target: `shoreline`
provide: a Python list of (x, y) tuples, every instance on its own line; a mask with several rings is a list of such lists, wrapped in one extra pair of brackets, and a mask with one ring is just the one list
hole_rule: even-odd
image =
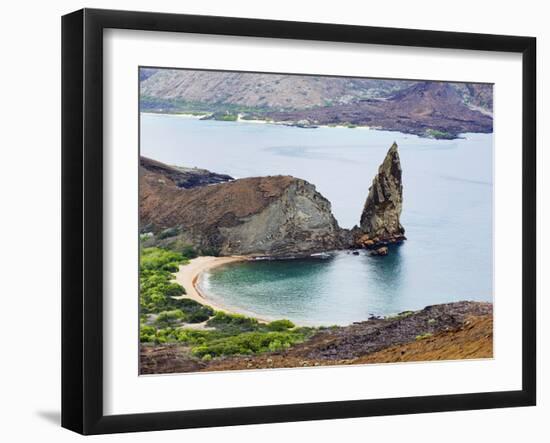
[[(302, 128), (297, 122), (291, 121), (280, 121), (256, 119), (244, 119), (240, 113), (236, 120), (228, 121), (232, 123), (257, 124), (267, 124), (290, 127)], [(372, 130), (387, 130), (381, 127), (365, 125), (358, 125), (348, 126), (344, 124), (315, 124), (311, 127), (304, 127), (308, 129), (326, 128), (333, 129), (349, 129)], [(213, 114), (211, 113), (206, 113), (202, 115), (174, 112), (175, 113), (165, 112), (153, 112), (141, 111), (140, 114), (151, 115), (155, 115), (172, 116), (200, 120), (204, 117)], [(208, 121), (224, 121), (222, 120), (217, 120), (213, 119)]]
[(189, 298), (203, 305), (207, 305), (217, 311), (221, 311), (232, 314), (239, 314), (254, 318), (262, 323), (269, 323), (271, 319), (260, 317), (253, 313), (231, 306), (213, 300), (204, 293), (200, 288), (198, 284), (201, 275), (205, 272), (215, 268), (227, 264), (250, 260), (245, 256), (213, 257), (215, 256), (200, 256), (190, 260), (189, 264), (180, 265), (178, 271), (175, 275), (175, 281), (185, 288), (186, 294), (177, 298)]
[[(233, 123), (258, 124), (266, 124), (306, 129), (353, 129), (367, 131), (379, 131), (396, 132), (408, 136), (415, 136), (422, 139), (445, 141), (449, 141), (466, 138), (468, 134), (492, 134), (495, 132), (462, 132), (455, 134), (454, 133), (449, 137), (438, 137), (412, 131), (403, 132), (397, 129), (391, 129), (380, 126), (373, 126), (358, 124), (353, 124), (350, 126), (343, 124), (325, 124), (321, 123), (310, 126), (301, 126), (297, 121), (281, 121), (257, 119), (243, 119), (239, 114), (236, 120), (227, 121)], [(204, 117), (213, 113), (206, 113), (201, 115), (173, 112), (155, 112), (141, 111), (140, 114), (151, 115), (159, 115), (186, 118), (200, 120)], [(224, 121), (214, 119), (208, 120), (213, 121)]]
[[(174, 275), (174, 280), (185, 288), (186, 294), (174, 298), (179, 299), (188, 298), (201, 304), (212, 308), (216, 311), (221, 311), (230, 314), (234, 314), (243, 315), (247, 317), (253, 318), (260, 323), (269, 323), (275, 320), (278, 320), (284, 317), (272, 317), (258, 314), (254, 312), (228, 304), (222, 301), (214, 300), (210, 297), (200, 288), (199, 283), (201, 276), (206, 272), (220, 266), (227, 264), (253, 260), (251, 256), (226, 256), (222, 257), (208, 256), (200, 256), (193, 259), (187, 264), (179, 265), (179, 269)], [(420, 308), (413, 308), (400, 312), (384, 316), (376, 316), (372, 318), (376, 320), (398, 318), (404, 313), (418, 312), (429, 307), (425, 306)], [(320, 327), (327, 326), (323, 323), (291, 320), (297, 327)], [(371, 320), (371, 318), (364, 318), (366, 319), (343, 324), (338, 324), (338, 327), (346, 328), (356, 324)], [(473, 303), (493, 303), (493, 301), (465, 301)], [(440, 304), (453, 303), (453, 302), (440, 303)]]

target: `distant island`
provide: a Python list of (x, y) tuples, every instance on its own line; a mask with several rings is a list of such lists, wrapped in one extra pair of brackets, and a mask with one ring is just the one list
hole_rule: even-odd
[(437, 139), (454, 139), (467, 132), (489, 133), (493, 130), (492, 107), (492, 85), (486, 84), (391, 80), (275, 74), (270, 75), (250, 73), (162, 69), (140, 69), (140, 106), (142, 112), (193, 114), (203, 118), (226, 121), (247, 120), (257, 120), (300, 127), (312, 128), (320, 125), (354, 127), (362, 126), (399, 132)]

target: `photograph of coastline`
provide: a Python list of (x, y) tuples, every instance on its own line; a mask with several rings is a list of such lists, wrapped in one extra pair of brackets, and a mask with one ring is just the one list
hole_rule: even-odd
[(176, 373), (493, 358), (493, 84), (141, 67), (139, 71), (140, 143), (139, 149), (140, 287), (140, 375)]

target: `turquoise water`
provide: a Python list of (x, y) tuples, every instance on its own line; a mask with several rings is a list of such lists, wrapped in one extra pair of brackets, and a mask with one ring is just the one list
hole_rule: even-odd
[(431, 304), (462, 300), (492, 301), (492, 134), (465, 134), (462, 140), (431, 140), (394, 132), (363, 129), (324, 128), (308, 129), (251, 123), (204, 121), (177, 116), (141, 114), (141, 154), (171, 164), (201, 167), (236, 177), (288, 174), (308, 180), (332, 203), (333, 212), (340, 225), (349, 228), (358, 223), (370, 183), (392, 142), (398, 142), (403, 171), (404, 199), (402, 221), (408, 240), (385, 257), (356, 256), (345, 252), (334, 253), (332, 258), (231, 264), (211, 271), (202, 278), (201, 285), (211, 298), (258, 316), (290, 319), (299, 323), (316, 324), (345, 324), (366, 319), (370, 314), (386, 315)]

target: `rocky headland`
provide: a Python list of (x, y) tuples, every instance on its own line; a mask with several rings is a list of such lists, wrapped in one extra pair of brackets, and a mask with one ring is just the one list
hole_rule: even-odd
[(178, 249), (190, 244), (204, 255), (238, 255), (274, 257), (278, 258), (304, 256), (319, 252), (343, 248), (348, 236), (339, 226), (331, 211), (330, 202), (315, 190), (315, 186), (302, 179), (289, 176), (256, 177), (220, 182), (215, 175), (213, 183), (203, 186), (184, 188), (176, 184), (183, 180), (179, 170), (166, 165), (162, 168), (146, 159), (142, 159), (140, 181), (140, 220), (142, 233), (153, 233), (152, 237), (145, 240), (146, 244)]
[(177, 250), (190, 245), (202, 254), (228, 256), (233, 255), (275, 258), (292, 258), (341, 249), (366, 248), (376, 255), (388, 254), (387, 245), (404, 241), (404, 230), (400, 223), (402, 204), (402, 174), (397, 145), (393, 143), (382, 163), (369, 191), (359, 225), (351, 230), (341, 228), (332, 213), (330, 202), (317, 191), (314, 185), (304, 180), (290, 176), (253, 177), (234, 180), (228, 175), (216, 174), (206, 170), (174, 167), (142, 157), (140, 165), (140, 224), (142, 234), (148, 235), (144, 240), (145, 246), (159, 246)]

